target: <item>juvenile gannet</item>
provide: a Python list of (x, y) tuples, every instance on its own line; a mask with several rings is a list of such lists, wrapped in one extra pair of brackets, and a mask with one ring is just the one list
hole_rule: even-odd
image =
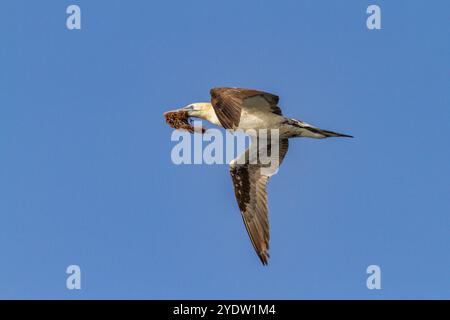
[[(269, 168), (267, 162), (263, 164), (250, 146), (244, 153), (230, 163), (230, 172), (238, 205), (246, 228), (254, 248), (263, 265), (267, 265), (269, 257), (269, 228), (266, 186), (269, 179), (275, 172), (283, 160), (288, 150), (288, 138), (305, 137), (321, 139), (331, 137), (353, 137), (348, 135), (320, 129), (299, 120), (284, 117), (281, 110), (278, 106), (279, 97), (269, 93), (250, 89), (232, 88), (214, 88), (210, 92), (212, 102), (192, 103), (178, 111), (188, 112), (189, 117), (194, 117), (209, 121), (214, 124), (233, 131), (240, 129), (244, 131), (252, 129), (257, 132), (261, 129), (279, 129), (279, 138), (276, 142), (278, 149), (278, 159), (272, 159), (277, 165)], [(264, 147), (268, 153), (273, 149), (273, 140), (256, 135), (251, 137), (251, 144), (258, 143), (258, 152)], [(260, 143), (264, 139), (264, 143)]]

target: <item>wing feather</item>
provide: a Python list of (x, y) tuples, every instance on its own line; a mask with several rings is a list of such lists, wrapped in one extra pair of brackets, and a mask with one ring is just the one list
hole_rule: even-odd
[(227, 129), (236, 129), (239, 125), (242, 109), (251, 109), (255, 107), (254, 103), (248, 102), (253, 98), (259, 97), (263, 99), (263, 102), (257, 103), (257, 109), (261, 111), (273, 113), (278, 115), (282, 115), (281, 109), (277, 105), (279, 101), (279, 97), (270, 93), (251, 89), (233, 88), (214, 88), (210, 90), (211, 98), (211, 102), (218, 118), (223, 127)]
[[(230, 171), (234, 187), (235, 194), (242, 218), (247, 231), (253, 246), (263, 265), (267, 265), (269, 257), (269, 239), (270, 241), (268, 210), (268, 204), (266, 187), (271, 174), (261, 169), (266, 165), (256, 164), (250, 164), (250, 160), (243, 164), (231, 164)], [(278, 166), (281, 164), (288, 150), (288, 139), (281, 139), (279, 143), (279, 153)], [(245, 155), (249, 158), (250, 152), (247, 148)]]

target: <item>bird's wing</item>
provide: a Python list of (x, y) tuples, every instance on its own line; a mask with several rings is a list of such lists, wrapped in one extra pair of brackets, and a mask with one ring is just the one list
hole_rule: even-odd
[[(273, 161), (271, 166), (266, 165), (259, 163), (254, 163), (257, 151), (252, 151), (252, 146), (246, 152), (232, 162), (230, 166), (230, 171), (234, 187), (235, 194), (242, 217), (253, 246), (263, 265), (267, 265), (269, 256), (269, 231), (268, 208), (266, 186), (269, 179), (278, 169), (288, 150), (288, 139), (280, 139), (277, 145), (279, 152), (271, 152), (275, 150), (273, 144), (268, 144), (267, 148), (270, 160)], [(264, 147), (253, 148), (260, 152)], [(252, 144), (257, 142), (259, 146), (260, 142), (254, 138)]]
[(277, 105), (279, 101), (279, 97), (275, 95), (268, 93), (251, 89), (231, 88), (214, 88), (210, 90), (211, 98), (211, 103), (218, 118), (223, 127), (227, 129), (236, 129), (239, 125), (242, 110), (245, 109), (249, 112), (255, 112), (253, 111), (273, 113), (278, 115), (282, 115), (281, 109)]

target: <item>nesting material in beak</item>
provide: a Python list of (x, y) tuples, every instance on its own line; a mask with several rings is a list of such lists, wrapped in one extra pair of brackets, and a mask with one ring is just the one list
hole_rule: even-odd
[(197, 132), (204, 133), (206, 129), (192, 126), (192, 125), (189, 120), (188, 110), (179, 109), (181, 110), (171, 111), (165, 112), (164, 115), (166, 122), (171, 128), (185, 130), (191, 133)]

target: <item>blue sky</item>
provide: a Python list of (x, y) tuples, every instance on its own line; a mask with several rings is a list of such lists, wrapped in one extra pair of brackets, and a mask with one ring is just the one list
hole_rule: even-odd
[[(129, 299), (200, 298), (311, 299), (450, 298), (450, 210), (449, 197), (450, 151), (448, 141), (450, 106), (448, 1), (118, 1), (21, 1), (3, 1), (0, 5), (0, 298), (124, 298)], [(279, 94), (284, 114), (332, 130), (353, 134), (356, 139), (294, 140), (280, 172), (270, 182), (271, 259), (268, 267), (262, 267), (253, 250), (240, 217), (226, 165), (172, 165), (170, 133), (161, 113), (194, 101), (208, 101), (211, 86), (251, 87)], [(77, 3), (82, 9), (82, 31), (66, 30), (66, 6)], [(66, 266), (77, 263), (82, 269), (82, 290), (66, 290)], [(366, 28), (366, 7), (377, 3), (382, 9), (382, 30), (370, 31)], [(374, 263), (382, 267), (382, 290), (366, 289), (366, 267)]]

